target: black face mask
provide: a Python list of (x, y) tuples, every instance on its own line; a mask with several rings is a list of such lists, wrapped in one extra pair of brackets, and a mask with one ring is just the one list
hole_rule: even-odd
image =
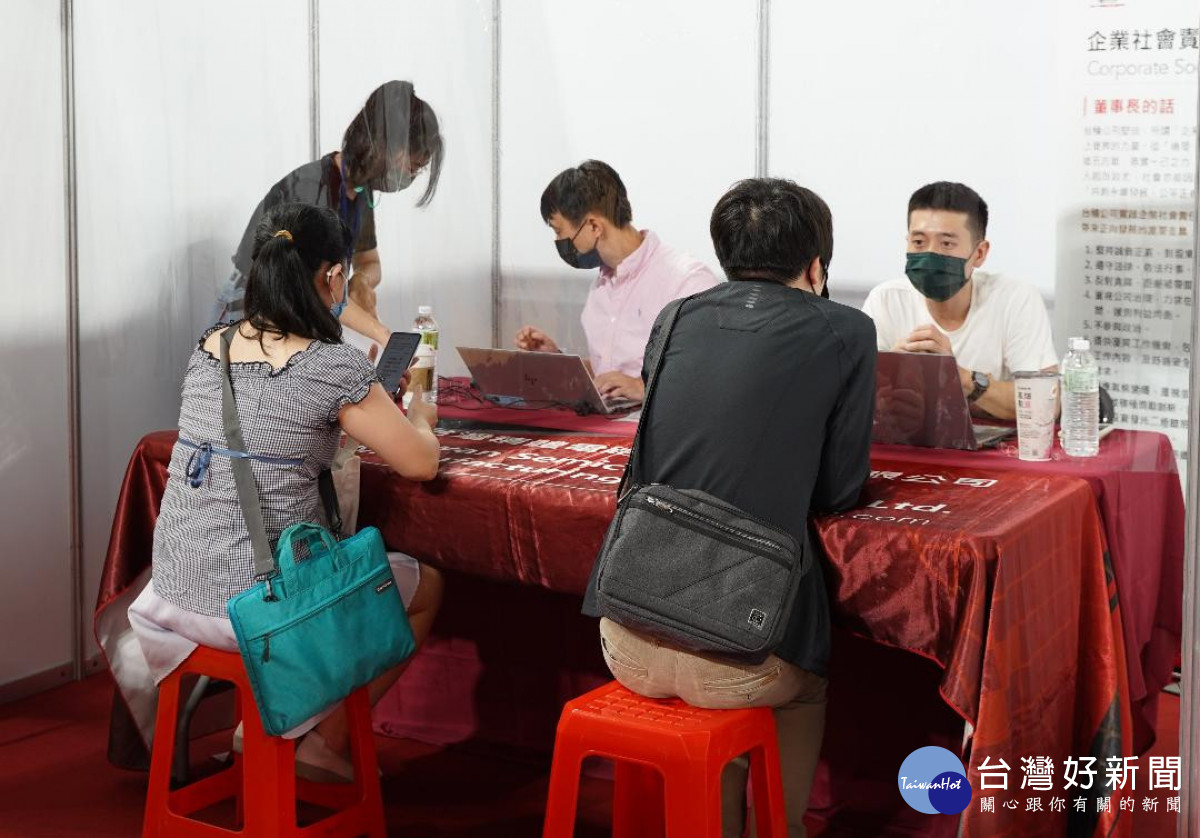
[(906, 257), (906, 274), (913, 286), (928, 299), (938, 302), (943, 302), (951, 298), (963, 288), (968, 280), (965, 271), (968, 260), (960, 257), (928, 251), (908, 253)]
[(602, 263), (598, 249), (598, 245), (594, 246), (592, 250), (585, 253), (579, 252), (574, 244), (574, 240), (582, 230), (584, 226), (580, 226), (575, 235), (570, 238), (556, 239), (555, 245), (559, 255), (565, 263), (574, 268), (583, 269), (594, 269), (600, 267)]

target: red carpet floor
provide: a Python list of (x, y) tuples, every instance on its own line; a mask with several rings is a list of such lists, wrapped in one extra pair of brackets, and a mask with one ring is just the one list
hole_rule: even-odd
[[(111, 682), (106, 673), (0, 708), (0, 838), (131, 838), (140, 834), (147, 774), (114, 769), (106, 760), (107, 730), (112, 694)], [(483, 747), (434, 748), (404, 740), (377, 737), (388, 823), (393, 835), (438, 838), (485, 836), (492, 838), (531, 838), (540, 834), (549, 765), (548, 756), (501, 752)], [(610, 785), (606, 781), (584, 779), (581, 790), (579, 838), (608, 835)], [(229, 748), (227, 733), (196, 744), (197, 753)]]
[[(0, 708), (0, 838), (132, 838), (140, 833), (146, 774), (113, 769), (106, 760), (106, 736), (113, 687), (106, 673)], [(395, 836), (517, 838), (536, 838), (540, 833), (549, 764), (549, 756), (502, 752), (480, 746), (438, 748), (378, 736), (388, 823)], [(605, 780), (583, 779), (577, 838), (608, 835), (610, 786)], [(1178, 755), (1179, 698), (1164, 694), (1160, 707), (1159, 742), (1152, 754)], [(1161, 814), (1136, 819), (1136, 838), (1173, 838), (1176, 815)], [(227, 734), (202, 744), (212, 750), (227, 747)]]

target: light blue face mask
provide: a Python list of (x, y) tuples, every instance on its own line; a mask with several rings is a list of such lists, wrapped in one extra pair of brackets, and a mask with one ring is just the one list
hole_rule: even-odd
[(387, 172), (383, 177), (373, 179), (365, 185), (356, 186), (353, 191), (358, 195), (365, 194), (368, 205), (373, 211), (381, 201), (380, 194), (386, 192), (396, 192), (409, 188), (415, 177), (403, 168)]
[[(348, 304), (348, 294), (349, 282), (348, 277), (344, 277), (344, 287), (343, 298), (339, 301), (335, 301), (330, 308), (330, 312), (335, 319), (340, 320), (341, 316)], [(332, 295), (332, 267), (327, 274), (327, 280), (330, 286), (331, 293)]]

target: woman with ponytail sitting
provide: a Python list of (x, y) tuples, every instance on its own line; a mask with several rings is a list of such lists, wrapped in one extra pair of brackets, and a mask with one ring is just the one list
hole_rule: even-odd
[[(342, 431), (371, 448), (400, 475), (413, 480), (431, 480), (437, 473), (440, 451), (435, 434), (436, 407), (416, 396), (406, 418), (378, 382), (373, 365), (361, 351), (342, 342), (339, 318), (348, 298), (346, 256), (351, 232), (332, 209), (293, 202), (269, 211), (256, 231), (245, 299), (245, 318), (232, 326), (218, 325), (206, 332), (190, 359), (183, 384), (179, 429), (154, 538), (152, 580), (128, 611), (155, 682), (161, 681), (200, 645), (235, 652), (239, 649), (226, 609), (228, 599), (255, 585), (253, 555), (228, 457), (197, 457), (200, 442), (223, 444), (221, 330), (234, 329), (229, 354), (234, 395), (261, 500), (266, 531), (272, 544), (289, 524), (324, 519), (317, 478), (332, 462)], [(297, 745), (297, 772), (314, 780), (351, 780), (347, 719), (340, 706), (287, 732), (287, 738), (304, 737)], [(390, 554), (393, 569), (418, 645), (427, 636), (441, 599), (442, 583), (439, 573), (402, 554)], [(382, 675), (369, 686), (372, 701), (377, 701), (400, 674), (402, 666)]]

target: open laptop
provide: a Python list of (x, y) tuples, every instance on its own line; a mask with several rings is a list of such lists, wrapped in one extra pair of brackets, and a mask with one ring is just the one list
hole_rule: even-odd
[(924, 353), (880, 352), (877, 359), (876, 402), (872, 442), (968, 450), (992, 447), (1015, 434), (1015, 427), (974, 423), (960, 381), (957, 364), (953, 356)]
[(544, 406), (561, 405), (570, 407), (581, 413), (593, 412), (608, 415), (639, 407), (640, 402), (627, 399), (605, 398), (594, 383), (589, 366), (579, 355), (487, 348), (457, 347), (458, 352), (476, 384), (486, 397), (500, 405), (523, 403), (530, 406)]

